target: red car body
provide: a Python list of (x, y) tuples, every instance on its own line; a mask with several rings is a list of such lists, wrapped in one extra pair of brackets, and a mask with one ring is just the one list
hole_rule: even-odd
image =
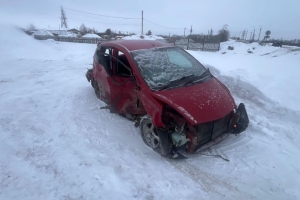
[[(216, 140), (229, 133), (238, 133), (246, 129), (249, 121), (245, 108), (243, 104), (237, 107), (228, 89), (205, 68), (201, 68), (207, 77), (198, 83), (196, 82), (191, 84), (163, 89), (155, 89), (151, 88), (151, 82), (147, 80), (146, 75), (149, 68), (144, 72), (143, 65), (152, 66), (148, 61), (147, 56), (152, 57), (154, 53), (144, 53), (142, 56), (143, 60), (139, 62), (139, 55), (134, 52), (147, 52), (147, 50), (168, 49), (179, 48), (164, 42), (139, 40), (117, 40), (119, 41), (105, 42), (98, 45), (93, 58), (93, 69), (88, 70), (86, 77), (92, 84), (98, 97), (107, 104), (111, 112), (128, 116), (129, 115), (134, 119), (141, 122), (141, 126), (143, 126), (143, 119), (148, 118), (148, 130), (145, 124), (146, 131), (143, 135), (143, 127), (142, 128), (142, 135), (145, 142), (154, 149), (159, 148), (159, 152), (163, 155), (169, 155), (178, 147), (184, 146), (189, 153), (193, 152), (198, 148)], [(176, 49), (193, 63), (201, 64), (189, 54), (187, 55), (181, 50)], [(178, 62), (178, 56), (173, 56), (173, 52), (168, 51), (173, 60), (180, 63), (187, 62), (185, 58)], [(158, 63), (158, 58), (150, 58)], [(152, 80), (160, 79), (153, 75)], [(165, 72), (162, 70), (162, 79)], [(164, 75), (168, 76), (168, 72)]]

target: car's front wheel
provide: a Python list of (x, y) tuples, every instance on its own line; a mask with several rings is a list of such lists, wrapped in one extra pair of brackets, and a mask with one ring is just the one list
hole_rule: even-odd
[(164, 129), (155, 127), (153, 124), (151, 119), (149, 115), (145, 115), (141, 120), (141, 124), (140, 122), (141, 128), (141, 132), (142, 138), (146, 145), (150, 147), (163, 156), (168, 156), (171, 154), (173, 145), (172, 143), (169, 135)]
[(141, 120), (141, 132), (142, 138), (146, 145), (147, 145), (155, 150), (155, 151), (160, 152), (160, 142), (158, 134), (155, 132), (154, 127), (152, 123), (151, 118), (148, 116), (144, 116)]

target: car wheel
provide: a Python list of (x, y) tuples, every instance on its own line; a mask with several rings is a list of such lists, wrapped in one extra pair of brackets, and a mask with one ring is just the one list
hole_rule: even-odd
[(96, 95), (99, 100), (100, 98), (100, 91), (98, 83), (96, 81), (92, 81), (92, 83), (91, 83), (94, 89)]
[(159, 152), (160, 148), (160, 142), (158, 134), (155, 132), (154, 127), (151, 120), (149, 116), (146, 116), (142, 118), (141, 123), (141, 132), (142, 138), (146, 145), (154, 149), (154, 150)]

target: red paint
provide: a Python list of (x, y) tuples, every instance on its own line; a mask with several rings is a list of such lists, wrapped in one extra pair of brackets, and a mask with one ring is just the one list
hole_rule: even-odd
[(213, 78), (205, 82), (187, 87), (176, 88), (169, 90), (153, 92), (152, 95), (161, 101), (166, 103), (171, 106), (187, 119), (190, 124), (194, 125), (211, 121), (221, 118), (225, 116), (234, 109), (237, 108), (231, 95), (225, 86), (219, 82), (214, 78)]

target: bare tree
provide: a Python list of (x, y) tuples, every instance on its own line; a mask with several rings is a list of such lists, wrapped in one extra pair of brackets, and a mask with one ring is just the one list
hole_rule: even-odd
[(229, 25), (224, 25), (222, 29), (220, 31), (219, 29), (220, 38), (220, 42), (223, 42), (228, 41), (229, 37), (229, 34), (230, 36), (228, 29), (227, 31), (227, 26)]
[(111, 29), (108, 29), (105, 31), (107, 35), (111, 35), (112, 33)]
[(79, 30), (83, 35), (87, 33), (87, 29), (85, 25), (83, 24), (82, 24), (79, 29)]
[(146, 34), (146, 35), (150, 36), (148, 35), (152, 35), (152, 33), (150, 29)]
[(93, 29), (86, 27), (87, 33), (93, 33)]

